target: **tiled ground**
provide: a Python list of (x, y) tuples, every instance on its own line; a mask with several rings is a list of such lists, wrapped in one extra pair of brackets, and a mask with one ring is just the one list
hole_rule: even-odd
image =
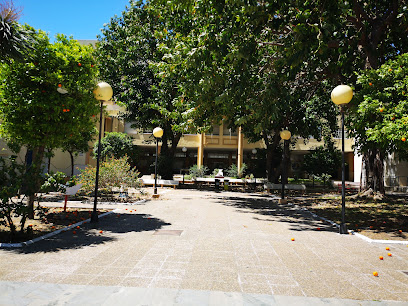
[[(136, 212), (128, 206), (122, 206), (119, 218), (116, 213), (100, 219), (97, 229), (87, 225), (78, 230), (76, 235), (69, 231), (22, 249), (12, 250), (0, 249), (0, 280), (105, 286), (127, 286), (131, 287), (187, 289), (299, 296), (329, 297), (371, 300), (393, 300), (408, 301), (408, 276), (400, 271), (408, 271), (408, 247), (404, 245), (390, 245), (392, 257), (387, 256), (386, 245), (366, 242), (354, 236), (337, 234), (337, 229), (312, 218), (309, 214), (297, 211), (290, 205), (277, 206), (277, 200), (266, 199), (262, 196), (237, 193), (182, 190), (170, 190), (159, 199), (138, 205)], [(153, 235), (156, 229), (182, 230), (181, 235)], [(373, 271), (378, 271), (380, 277), (373, 277)], [(384, 256), (384, 260), (379, 260), (380, 255)]]

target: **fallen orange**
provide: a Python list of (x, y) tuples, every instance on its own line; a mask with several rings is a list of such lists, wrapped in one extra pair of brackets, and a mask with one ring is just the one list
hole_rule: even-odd
[(384, 248), (387, 250), (390, 250), (390, 248), (388, 247)]
[(295, 238), (291, 238), (291, 241), (295, 241)]
[(73, 231), (73, 234), (76, 234), (76, 231)]
[(391, 257), (393, 255), (390, 253), (386, 254)]
[(99, 233), (103, 233), (102, 229)]
[(379, 259), (382, 260), (383, 260), (383, 256), (380, 256)]
[(81, 227), (79, 226), (75, 227), (78, 229)]
[(375, 277), (378, 277), (378, 272), (376, 271), (374, 271), (373, 274)]

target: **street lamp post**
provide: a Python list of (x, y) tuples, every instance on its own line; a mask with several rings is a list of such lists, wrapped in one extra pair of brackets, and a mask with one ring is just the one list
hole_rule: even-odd
[(104, 82), (100, 82), (94, 91), (94, 95), (97, 100), (100, 101), (100, 119), (98, 144), (97, 155), (96, 175), (95, 180), (94, 204), (93, 211), (91, 215), (91, 222), (98, 222), (97, 203), (98, 190), (99, 176), (100, 154), (101, 148), (101, 134), (102, 130), (103, 110), (103, 105), (104, 101), (108, 101), (112, 98), (113, 92), (112, 88), (108, 83)]
[(158, 139), (162, 137), (163, 135), (163, 129), (159, 128), (161, 127), (156, 127), (153, 131), (153, 136), (155, 137), (156, 141), (156, 147), (155, 166), (155, 174), (154, 189), (154, 193), (153, 197), (157, 197), (157, 172), (158, 154)]
[(344, 150), (345, 152), (344, 139), (344, 106), (350, 102), (353, 96), (353, 91), (349, 86), (345, 85), (340, 85), (335, 87), (331, 93), (331, 99), (335, 104), (340, 106), (341, 116), (342, 152), (342, 208), (341, 215), (340, 234), (348, 234), (348, 232), (345, 220), (345, 157)]
[(284, 141), (283, 144), (282, 163), (282, 167), (281, 184), (282, 187), (281, 192), (281, 198), (279, 202), (279, 203), (283, 204), (287, 202), (286, 201), (284, 198), (285, 181), (286, 177), (286, 161), (285, 154), (286, 142), (289, 141), (289, 140), (291, 136), (291, 132), (287, 130), (284, 130), (280, 132), (280, 136), (283, 141)]
[[(187, 153), (187, 149), (188, 148), (184, 147), (182, 148), (182, 152), (186, 154), (186, 158), (187, 158), (187, 154), (186, 151)], [(185, 182), (184, 179), (185, 171), (183, 170), (182, 169), (183, 175), (183, 187)], [(185, 164), (184, 168), (186, 166)]]

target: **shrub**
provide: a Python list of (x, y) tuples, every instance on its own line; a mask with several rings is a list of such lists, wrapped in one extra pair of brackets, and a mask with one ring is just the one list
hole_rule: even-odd
[[(12, 240), (16, 234), (17, 230), (16, 220), (20, 220), (20, 232), (24, 232), (24, 227), (28, 214), (28, 209), (22, 198), (17, 197), (20, 193), (22, 187), (25, 181), (29, 181), (25, 177), (25, 167), (17, 163), (14, 158), (6, 159), (0, 158), (0, 224), (3, 225), (10, 230)], [(30, 186), (26, 186), (26, 188), (30, 188)]]
[(226, 171), (227, 176), (232, 177), (238, 178), (242, 178), (244, 175), (247, 169), (247, 166), (244, 162), (241, 167), (240, 171), (238, 171), (238, 168), (236, 164), (232, 164)]
[(44, 182), (41, 187), (40, 191), (46, 193), (54, 191), (55, 192), (60, 192), (64, 193), (66, 190), (65, 186), (65, 182), (67, 177), (64, 172), (58, 172), (54, 173), (46, 173), (45, 175)]
[[(98, 187), (101, 189), (104, 189), (111, 193), (113, 188), (122, 186), (126, 188), (133, 187), (139, 187), (140, 185), (139, 178), (138, 180), (139, 173), (136, 169), (132, 168), (128, 162), (127, 156), (125, 156), (117, 159), (113, 158), (109, 158), (105, 161), (101, 163), (99, 174), (99, 183)], [(79, 180), (79, 183), (84, 185), (80, 188), (87, 192), (91, 192), (94, 191), (95, 186), (96, 168), (88, 166), (83, 170), (81, 172)]]
[(198, 177), (204, 177), (209, 170), (210, 169), (206, 166), (201, 166), (200, 169), (197, 165), (193, 165), (195, 166), (190, 167), (189, 171), (189, 175), (194, 179)]
[[(124, 133), (116, 132), (107, 132), (105, 136), (101, 140), (101, 159), (104, 160), (109, 157), (119, 158), (125, 155), (133, 158), (136, 153), (137, 155), (137, 150), (136, 146), (134, 146), (132, 142), (132, 138), (128, 135)], [(98, 141), (96, 141), (93, 151), (95, 159), (97, 157)]]

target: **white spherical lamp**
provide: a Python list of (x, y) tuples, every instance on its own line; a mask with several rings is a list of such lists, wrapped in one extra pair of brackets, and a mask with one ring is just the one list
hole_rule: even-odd
[(161, 138), (163, 135), (163, 129), (159, 128), (161, 127), (158, 127), (154, 128), (153, 132), (153, 136), (156, 138)]
[(281, 139), (285, 140), (289, 140), (291, 136), (291, 132), (287, 130), (284, 130), (280, 132), (280, 135)]
[(97, 86), (93, 92), (96, 99), (100, 101), (108, 101), (112, 98), (113, 94), (113, 91), (111, 87), (108, 83), (104, 82), (101, 82), (97, 84)]
[(342, 105), (346, 104), (350, 102), (353, 96), (353, 93), (352, 88), (346, 85), (340, 85), (336, 87), (335, 87), (332, 92), (331, 94), (331, 98), (333, 102), (337, 105)]

